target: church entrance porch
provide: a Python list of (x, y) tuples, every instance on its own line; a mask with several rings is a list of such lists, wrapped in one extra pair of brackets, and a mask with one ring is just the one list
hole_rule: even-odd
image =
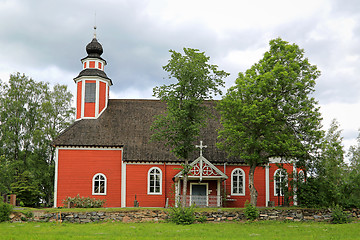
[[(186, 206), (192, 205), (208, 207), (206, 206), (217, 207), (223, 206), (222, 205), (221, 186), (221, 182), (229, 178), (221, 171), (206, 159), (202, 154), (202, 149), (207, 147), (202, 144), (202, 141), (200, 141), (200, 145), (196, 145), (196, 147), (200, 148), (200, 156), (194, 161), (190, 165), (190, 170), (188, 174), (188, 179), (186, 201)], [(180, 203), (182, 199), (182, 195), (180, 190), (183, 180), (183, 174), (181, 170), (179, 173), (174, 176), (175, 182), (175, 194), (176, 198), (175, 202), (176, 204)]]

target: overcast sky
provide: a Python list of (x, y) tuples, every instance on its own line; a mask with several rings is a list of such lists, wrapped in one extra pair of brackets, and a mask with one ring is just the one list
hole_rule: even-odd
[(169, 49), (181, 51), (183, 47), (198, 48), (211, 58), (211, 63), (232, 74), (226, 80), (226, 87), (232, 86), (239, 72), (243, 72), (261, 59), (264, 52), (268, 50), (270, 40), (279, 37), (291, 43), (295, 43), (305, 50), (305, 55), (311, 63), (317, 65), (322, 74), (317, 83), (315, 96), (319, 103), (324, 120), (323, 125), (326, 130), (332, 119), (337, 118), (343, 131), (345, 149), (356, 142), (360, 122), (360, 2), (356, 0), (271, 0), (215, 0), (89, 0), (85, 1), (65, 0), (60, 1), (36, 0), (0, 0), (0, 79), (7, 81), (11, 73), (20, 72), (38, 81), (67, 84), (75, 96), (75, 86), (73, 80), (82, 69), (80, 59), (86, 56), (85, 46), (92, 40), (96, 14), (97, 37), (104, 49), (103, 58), (107, 60), (105, 71), (115, 84), (111, 87), (110, 98), (152, 98), (152, 87), (167, 83), (167, 75), (162, 68), (170, 58)]

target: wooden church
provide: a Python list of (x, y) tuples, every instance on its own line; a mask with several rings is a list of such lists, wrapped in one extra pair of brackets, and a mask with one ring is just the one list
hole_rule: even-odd
[[(53, 141), (56, 151), (54, 207), (64, 206), (63, 200), (68, 197), (81, 196), (107, 200), (104, 207), (133, 207), (136, 199), (140, 207), (164, 207), (168, 205), (172, 206), (180, 199), (182, 187), (182, 176), (179, 169), (182, 162), (178, 159), (160, 142), (149, 142), (152, 133), (150, 128), (155, 116), (164, 113), (167, 105), (159, 100), (123, 99), (109, 99), (109, 88), (114, 84), (104, 71), (106, 62), (101, 56), (103, 52), (102, 45), (97, 41), (96, 35), (86, 47), (87, 56), (81, 60), (83, 69), (74, 80), (77, 87), (76, 108), (76, 121)], [(246, 200), (250, 200), (250, 193), (248, 187), (249, 167), (240, 159), (228, 158), (226, 153), (216, 148), (217, 136), (217, 131), (220, 127), (219, 114), (212, 110), (217, 117), (209, 119), (206, 129), (202, 129), (197, 145), (198, 151), (194, 153), (191, 162), (192, 167), (188, 182), (187, 203), (199, 206), (226, 207), (243, 207)], [(274, 159), (269, 165), (256, 167), (255, 176), (255, 186), (258, 192), (258, 206), (278, 205), (283, 199), (281, 184), (286, 178), (286, 173), (281, 173), (279, 178), (273, 177), (280, 172)], [(295, 170), (291, 164), (284, 164), (288, 175)], [(213, 108), (216, 101), (204, 103)]]

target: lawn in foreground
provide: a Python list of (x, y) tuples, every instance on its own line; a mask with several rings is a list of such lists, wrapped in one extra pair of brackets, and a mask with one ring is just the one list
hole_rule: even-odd
[(65, 223), (0, 223), (0, 239), (158, 239), (260, 239), (360, 239), (360, 223), (356, 223), (336, 225), (325, 223), (304, 222), (298, 223), (268, 222), (242, 223), (233, 222), (221, 223), (214, 223), (196, 224), (185, 226), (177, 225), (170, 223), (112, 223), (108, 222), (104, 223), (75, 224)]

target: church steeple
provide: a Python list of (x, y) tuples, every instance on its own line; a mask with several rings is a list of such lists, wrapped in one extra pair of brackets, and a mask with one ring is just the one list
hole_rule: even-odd
[[(103, 52), (102, 46), (97, 40), (95, 32), (94, 37), (90, 43), (86, 47), (87, 56), (81, 60), (83, 66), (83, 70), (79, 74), (74, 80), (77, 85), (77, 93), (76, 116), (76, 120), (92, 118), (98, 118), (101, 114), (106, 109), (108, 102), (109, 88), (112, 84), (111, 79), (107, 77), (106, 73), (104, 72), (104, 68), (107, 63), (101, 56)], [(96, 32), (96, 27), (93, 28)]]

